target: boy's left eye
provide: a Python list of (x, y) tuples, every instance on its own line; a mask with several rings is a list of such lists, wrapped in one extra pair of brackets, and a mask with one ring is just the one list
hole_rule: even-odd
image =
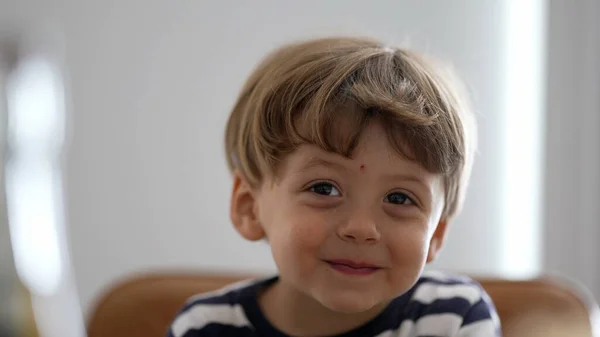
[(405, 205), (414, 204), (414, 203), (410, 197), (406, 194), (405, 193), (395, 192), (396, 193), (391, 193), (386, 196), (384, 200), (384, 201), (392, 204)]
[(310, 187), (310, 191), (317, 194), (327, 196), (340, 196), (341, 193), (339, 191), (334, 185), (326, 182), (320, 182), (315, 184), (314, 184)]

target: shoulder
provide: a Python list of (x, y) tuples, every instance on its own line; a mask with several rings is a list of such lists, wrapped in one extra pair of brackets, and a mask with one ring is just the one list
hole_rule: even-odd
[(425, 271), (411, 291), (407, 305), (407, 313), (411, 322), (417, 326), (430, 327), (435, 326), (441, 330), (432, 335), (447, 335), (440, 332), (451, 332), (458, 333), (462, 336), (500, 336), (499, 320), (494, 306), (490, 298), (480, 284), (467, 277), (434, 271)]
[(252, 327), (247, 318), (241, 303), (245, 296), (250, 296), (252, 292), (252, 288), (264, 282), (264, 279), (239, 282), (216, 291), (197, 295), (190, 298), (186, 302), (175, 318), (171, 325), (167, 336), (172, 337), (215, 336), (224, 335), (222, 334), (241, 336), (252, 336)]

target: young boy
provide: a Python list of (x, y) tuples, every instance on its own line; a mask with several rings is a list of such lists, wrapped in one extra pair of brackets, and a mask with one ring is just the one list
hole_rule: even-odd
[(386, 47), (377, 41), (358, 38), (327, 38), (286, 45), (269, 55), (248, 79), (230, 116), (226, 131), (227, 160), (234, 177), (230, 217), (239, 234), (251, 241), (267, 239), (278, 269), (278, 276), (237, 284), (217, 292), (193, 297), (180, 312), (169, 329), (168, 336), (181, 337), (214, 336), (500, 336), (500, 330), (494, 307), (480, 286), (467, 278), (423, 271), (426, 263), (433, 261), (444, 241), (450, 222), (460, 209), (472, 163), (475, 139), (474, 125), (455, 84), (423, 57), (411, 51)]

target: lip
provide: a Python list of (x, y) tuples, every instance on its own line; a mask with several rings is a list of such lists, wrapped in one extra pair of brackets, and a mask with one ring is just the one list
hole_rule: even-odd
[(344, 259), (337, 259), (333, 260), (325, 260), (333, 269), (341, 273), (348, 275), (369, 275), (374, 273), (380, 269), (382, 269), (381, 267), (371, 263), (365, 262), (355, 261)]

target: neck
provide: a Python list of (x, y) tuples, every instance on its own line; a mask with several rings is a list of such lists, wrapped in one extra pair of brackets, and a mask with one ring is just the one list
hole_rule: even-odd
[(264, 314), (273, 326), (289, 335), (298, 336), (315, 336), (334, 335), (349, 331), (363, 325), (374, 318), (385, 309), (386, 304), (382, 304), (364, 312), (348, 314), (333, 311), (327, 308), (312, 298), (279, 280), (258, 296), (259, 304)]

